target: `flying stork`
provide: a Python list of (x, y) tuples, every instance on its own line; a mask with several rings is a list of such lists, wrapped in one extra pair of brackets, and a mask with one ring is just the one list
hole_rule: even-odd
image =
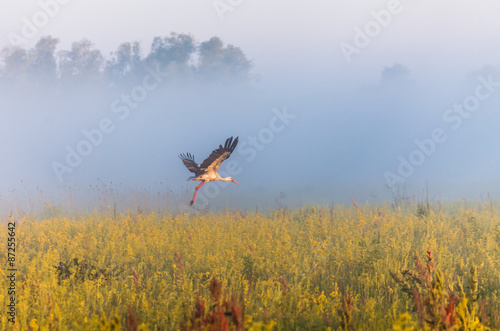
[(197, 164), (194, 159), (194, 155), (188, 153), (179, 155), (179, 157), (187, 168), (190, 171), (196, 175), (188, 178), (188, 181), (202, 181), (196, 188), (192, 199), (190, 203), (191, 207), (194, 204), (197, 193), (201, 186), (208, 182), (220, 180), (221, 181), (231, 181), (239, 185), (232, 177), (221, 177), (217, 172), (222, 162), (228, 158), (234, 150), (238, 142), (238, 136), (233, 142), (233, 137), (231, 137), (226, 140), (224, 147), (221, 144), (218, 149), (213, 150), (209, 157), (204, 160), (202, 164)]

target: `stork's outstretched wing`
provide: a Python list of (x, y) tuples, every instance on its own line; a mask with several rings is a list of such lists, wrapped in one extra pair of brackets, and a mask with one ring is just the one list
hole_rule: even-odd
[(214, 150), (208, 158), (204, 160), (202, 164), (199, 166), (200, 170), (205, 171), (212, 171), (217, 172), (222, 162), (228, 158), (235, 149), (238, 142), (238, 137), (236, 137), (233, 142), (233, 137), (231, 137), (226, 140), (224, 147), (221, 144), (218, 149)]
[(182, 161), (185, 166), (186, 166), (188, 170), (196, 174), (196, 173), (200, 171), (200, 165), (197, 164), (194, 159), (194, 155), (190, 154), (191, 153), (188, 153), (184, 154), (180, 154), (179, 157)]

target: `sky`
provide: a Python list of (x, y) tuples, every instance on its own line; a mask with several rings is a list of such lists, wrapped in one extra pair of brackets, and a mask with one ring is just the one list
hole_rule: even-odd
[[(110, 117), (110, 103), (116, 96), (103, 97), (103, 101), (90, 100), (88, 106), (78, 104), (70, 114), (55, 97), (42, 105), (26, 93), (22, 105), (10, 100), (0, 110), (4, 119), (0, 136), (0, 150), (5, 159), (0, 168), (6, 176), (0, 185), (0, 200), (7, 209), (30, 200), (59, 204), (61, 197), (40, 194), (69, 188), (87, 193), (105, 182), (122, 195), (123, 206), (127, 207), (126, 190), (167, 192), (189, 200), (195, 185), (184, 181), (190, 174), (176, 157), (179, 152), (193, 152), (199, 162), (229, 136), (241, 136), (238, 151), (229, 159), (235, 161), (240, 185), (208, 188), (198, 207), (203, 207), (203, 199), (214, 206), (251, 207), (257, 205), (271, 207), (282, 192), (290, 204), (358, 201), (379, 203), (392, 199), (397, 192), (420, 196), (427, 186), (433, 199), (479, 199), (489, 194), (498, 199), (500, 155), (498, 127), (500, 99), (500, 76), (496, 76), (500, 57), (500, 23), (496, 14), (500, 6), (496, 1), (469, 2), (465, 1), (315, 1), (281, 0), (272, 2), (235, 0), (113, 1), (44, 0), (23, 2), (6, 0), (0, 13), (0, 50), (16, 43), (25, 48), (32, 48), (42, 36), (49, 35), (61, 39), (57, 51), (71, 48), (71, 43), (87, 37), (106, 57), (123, 42), (139, 41), (146, 52), (155, 36), (165, 36), (173, 32), (190, 34), (198, 41), (205, 41), (214, 36), (241, 49), (253, 65), (252, 73), (259, 77), (250, 90), (240, 94), (232, 90), (202, 93), (199, 101), (180, 95), (153, 96), (144, 103), (143, 112), (135, 112), (124, 122), (114, 122), (116, 127), (72, 173), (59, 180), (50, 165), (65, 159), (66, 146), (76, 146), (82, 138), (82, 130), (91, 130)], [(37, 23), (36, 31), (26, 35), (26, 25)], [(457, 104), (474, 110), (458, 112), (453, 107)]]

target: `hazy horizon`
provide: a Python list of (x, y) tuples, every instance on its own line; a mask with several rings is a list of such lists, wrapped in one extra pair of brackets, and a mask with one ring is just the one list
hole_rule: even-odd
[[(31, 3), (10, 3), (0, 15), (2, 59), (14, 59), (0, 64), (2, 112), (4, 119), (0, 124), (0, 169), (4, 175), (0, 185), (0, 201), (4, 209), (16, 208), (14, 204), (67, 204), (69, 189), (85, 208), (92, 209), (92, 196), (101, 194), (105, 184), (125, 208), (136, 209), (135, 202), (157, 204), (162, 198), (189, 202), (195, 186), (177, 154), (191, 152), (199, 163), (230, 136), (240, 136), (240, 143), (230, 159), (235, 178), (241, 185), (209, 183), (200, 190), (199, 206), (251, 208), (271, 205), (283, 194), (289, 204), (366, 202), (375, 203), (391, 200), (394, 194), (422, 195), (427, 186), (432, 200), (499, 198), (500, 146), (496, 126), (500, 118), (500, 48), (494, 46), (500, 24), (494, 15), (499, 5), (487, 0), (480, 6), (469, 3), (443, 2), (377, 1), (367, 4), (285, 2), (205, 1), (146, 2), (140, 5), (132, 1), (88, 2), (44, 0)], [(48, 36), (59, 39), (54, 51), (57, 77), (48, 78), (34, 71), (36, 43)], [(122, 43), (139, 43), (140, 66), (124, 69), (124, 77), (109, 74), (113, 57)], [(97, 50), (103, 58), (98, 69), (81, 66), (90, 74), (78, 73), (72, 46), (84, 39), (90, 40), (89, 57)], [(153, 52), (154, 37), (164, 38), (167, 51), (173, 34), (192, 37), (194, 50), (186, 46), (178, 47), (187, 54)], [(214, 61), (209, 52), (201, 55), (201, 45), (211, 46), (216, 36), (224, 45), (212, 54), (228, 57)], [(123, 196), (129, 193), (152, 196), (144, 200)], [(135, 93), (135, 107), (122, 98)], [(242, 67), (247, 59), (252, 65), (250, 69)], [(158, 75), (156, 64), (165, 65)], [(220, 171), (231, 172), (223, 163)], [(27, 52), (16, 56), (19, 47)], [(75, 155), (79, 145), (84, 153)]]

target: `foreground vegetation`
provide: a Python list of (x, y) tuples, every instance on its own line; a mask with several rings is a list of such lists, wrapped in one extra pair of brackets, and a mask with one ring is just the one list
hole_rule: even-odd
[[(46, 217), (9, 219), (16, 222), (16, 301), (16, 324), (9, 323), (5, 312), (0, 315), (1, 329), (12, 327), (17, 330), (128, 329), (160, 330), (225, 329), (313, 330), (364, 329), (377, 330), (457, 329), (463, 330), (500, 329), (500, 207), (490, 202), (472, 207), (464, 204), (441, 206), (408, 205), (398, 209), (390, 206), (358, 206), (354, 201), (352, 206), (305, 207), (293, 210), (281, 209), (268, 213), (229, 211), (224, 213), (164, 214), (133, 212), (124, 214), (100, 213), (70, 217), (48, 213)], [(0, 303), (8, 303), (7, 268), (0, 268)], [(7, 223), (0, 238), (7, 243)], [(2, 261), (8, 260), (4, 248)]]

